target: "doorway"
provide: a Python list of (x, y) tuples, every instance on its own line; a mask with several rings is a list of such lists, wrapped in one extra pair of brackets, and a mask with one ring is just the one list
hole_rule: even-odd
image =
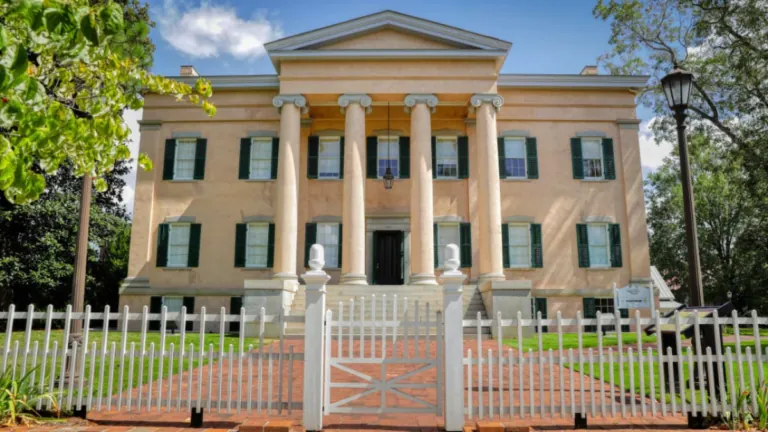
[(374, 231), (373, 236), (373, 284), (382, 285), (402, 285), (404, 282), (403, 272), (404, 262), (404, 233), (401, 231)]

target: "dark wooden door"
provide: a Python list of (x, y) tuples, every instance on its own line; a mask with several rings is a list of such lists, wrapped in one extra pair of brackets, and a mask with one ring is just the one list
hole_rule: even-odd
[(403, 231), (374, 231), (374, 252), (373, 256), (374, 278), (374, 283), (380, 285), (399, 285), (403, 284)]

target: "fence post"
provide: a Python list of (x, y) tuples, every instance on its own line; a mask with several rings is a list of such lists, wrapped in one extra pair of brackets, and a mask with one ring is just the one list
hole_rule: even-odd
[(323, 269), (324, 263), (324, 250), (322, 245), (315, 244), (311, 246), (309, 264), (310, 270), (301, 276), (306, 285), (304, 353), (303, 422), (305, 429), (309, 431), (320, 431), (323, 426), (322, 416), (324, 355), (323, 348), (325, 324), (324, 324), (326, 293), (326, 284), (330, 278)]
[(459, 246), (450, 243), (446, 248), (445, 270), (439, 279), (443, 287), (444, 362), (445, 425), (446, 431), (461, 431), (464, 425), (463, 348), (463, 283), (466, 277), (459, 269), (460, 261)]

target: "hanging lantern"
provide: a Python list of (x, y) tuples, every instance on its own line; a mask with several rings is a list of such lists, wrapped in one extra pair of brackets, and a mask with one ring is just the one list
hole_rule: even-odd
[(387, 190), (391, 190), (392, 189), (394, 180), (394, 176), (390, 167), (388, 166), (383, 177), (385, 189)]

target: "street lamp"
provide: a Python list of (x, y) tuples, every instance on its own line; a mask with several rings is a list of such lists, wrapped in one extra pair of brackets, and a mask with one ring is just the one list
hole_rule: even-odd
[(685, 130), (686, 130), (685, 120), (687, 116), (686, 111), (688, 107), (693, 78), (691, 73), (683, 70), (677, 67), (660, 81), (669, 106), (673, 112), (677, 123), (678, 143), (680, 158), (681, 179), (683, 190), (684, 215), (688, 255), (688, 265), (690, 292), (690, 306), (702, 306), (704, 301), (697, 235), (694, 200)]

